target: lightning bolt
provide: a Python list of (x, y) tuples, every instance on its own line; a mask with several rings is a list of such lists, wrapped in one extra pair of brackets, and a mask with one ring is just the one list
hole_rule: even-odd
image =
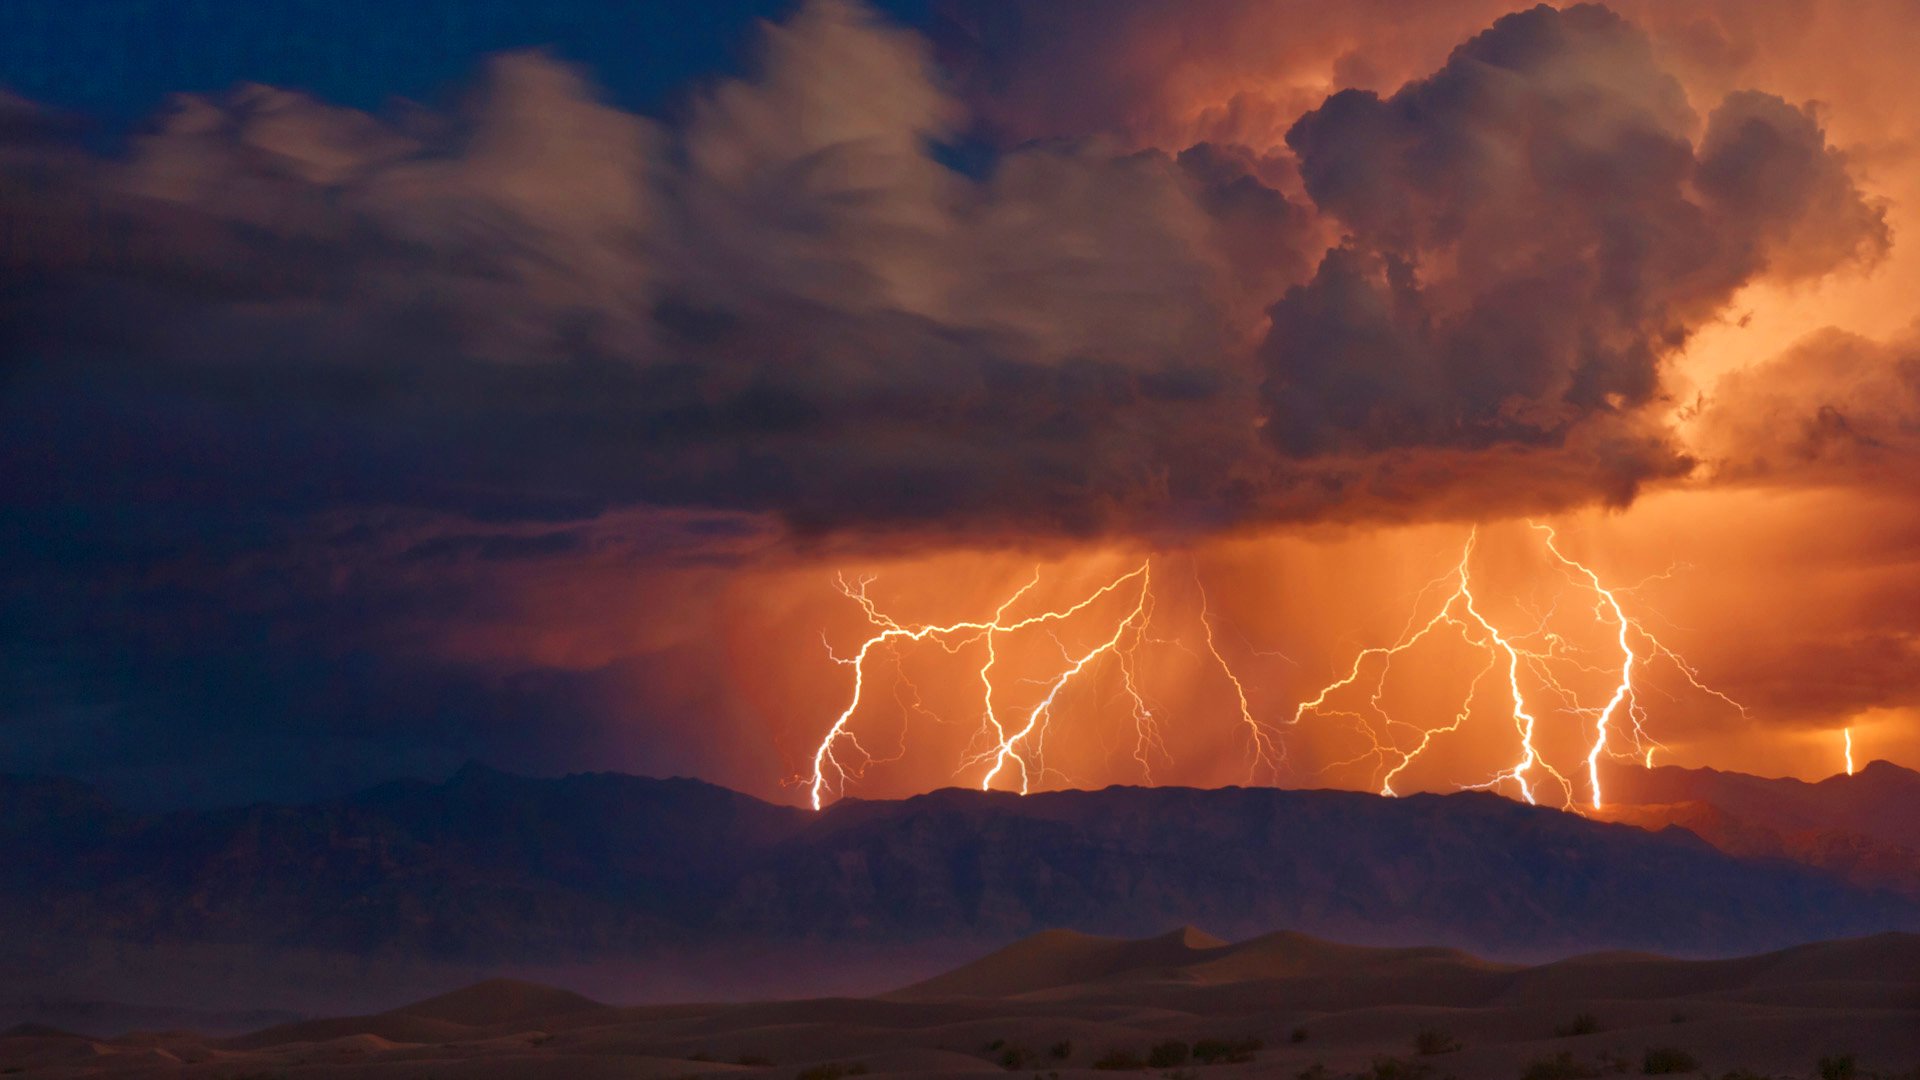
[[(981, 790), (989, 790), (1010, 761), (1018, 767), (1020, 777), (1019, 790), (1022, 795), (1029, 793), (1031, 776), (1027, 759), (1020, 754), (1018, 747), (1023, 743), (1038, 743), (1037, 731), (1043, 732), (1060, 691), (1099, 658), (1114, 652), (1130, 629), (1135, 629), (1136, 638), (1141, 631), (1135, 628), (1144, 624), (1150, 604), (1151, 584), (1149, 564), (1143, 564), (1139, 571), (1140, 587), (1135, 605), (1121, 618), (1108, 638), (1072, 659), (1068, 667), (1052, 680), (1044, 696), (1028, 713), (1024, 726), (1012, 734), (1003, 736), (991, 754), (993, 762), (981, 781)], [(1134, 699), (1136, 716), (1147, 709), (1136, 693)]]
[(1848, 776), (1855, 775), (1855, 766), (1853, 756), (1853, 744), (1851, 727), (1843, 728), (1845, 769)]
[[(984, 705), (983, 724), (996, 735), (996, 763), (982, 787), (988, 786), (1014, 748), (1031, 733), (1040, 716), (1030, 716), (1027, 727), (1009, 736), (994, 710), (991, 671), (996, 656), (993, 636), (1070, 618), (1130, 582), (1140, 582), (1139, 599), (1129, 616), (1118, 625), (1107, 647), (1091, 654), (1053, 685), (1047, 700), (1049, 704), (1070, 677), (1112, 646), (1146, 605), (1149, 567), (1146, 563), (1106, 584), (1073, 606), (1009, 622), (1005, 613), (1037, 584), (1038, 574), (999, 606), (992, 620), (904, 625), (879, 610), (866, 592), (873, 579), (864, 578), (852, 585), (838, 578), (840, 591), (858, 603), (878, 632), (866, 639), (851, 658), (830, 654), (835, 661), (853, 669), (852, 696), (815, 750), (809, 796), (814, 809), (822, 807), (829, 786), (843, 791), (846, 783), (873, 759), (848, 727), (863, 701), (869, 659), (879, 647), (933, 641), (951, 654), (977, 641), (986, 641), (987, 658), (980, 671)], [(862, 765), (852, 766), (842, 759), (842, 743), (861, 758)]]
[(1195, 574), (1195, 586), (1201, 598), (1199, 619), (1204, 631), (1204, 638), (1208, 651), (1234, 691), (1241, 721), (1247, 730), (1251, 746), (1251, 758), (1248, 771), (1248, 785), (1255, 783), (1260, 769), (1265, 766), (1276, 783), (1284, 756), (1269, 726), (1255, 718), (1244, 684), (1216, 645), (1208, 595)]
[[(1142, 686), (1138, 657), (1144, 645), (1167, 643), (1199, 656), (1175, 639), (1147, 636), (1154, 619), (1156, 590), (1151, 559), (1109, 581), (1070, 606), (1016, 618), (1010, 614), (1041, 580), (1038, 568), (1021, 588), (1004, 599), (989, 618), (939, 624), (901, 622), (880, 609), (868, 593), (872, 578), (836, 579), (840, 593), (857, 603), (874, 631), (851, 656), (828, 655), (853, 671), (851, 694), (815, 749), (808, 784), (811, 803), (816, 810), (879, 760), (862, 744), (852, 726), (866, 702), (876, 656), (894, 652), (904, 647), (928, 642), (953, 655), (976, 649), (980, 659), (974, 675), (980, 699), (979, 726), (957, 767), (960, 774), (978, 769), (977, 785), (984, 791), (1001, 785), (1026, 794), (1051, 771), (1045, 766), (1045, 743), (1063, 693), (1105, 661), (1114, 660), (1134, 729), (1134, 756), (1147, 783), (1153, 783), (1153, 758), (1169, 758), (1157, 715)], [(1010, 717), (1003, 715), (995, 674), (1007, 635), (1034, 629), (1056, 630), (1069, 620), (1094, 617), (1088, 610), (1111, 596), (1131, 600), (1131, 605), (1100, 620), (1103, 627), (1092, 645), (1069, 648), (1056, 633), (1052, 638), (1061, 651), (1059, 667), (1041, 681), (1038, 701)], [(1210, 657), (1235, 693), (1238, 717), (1249, 739), (1249, 783), (1264, 772), (1277, 783), (1284, 757), (1275, 728), (1257, 717), (1244, 682), (1215, 642), (1212, 610), (1196, 572), (1194, 585), (1200, 596), (1200, 626)], [(916, 693), (901, 700), (896, 689), (896, 701), (907, 715), (928, 714)]]
[[(1464, 729), (1482, 709), (1488, 682), (1504, 683), (1504, 707), (1516, 749), (1511, 763), (1468, 789), (1511, 791), (1530, 804), (1556, 785), (1566, 809), (1575, 806), (1576, 784), (1541, 751), (1542, 727), (1565, 715), (1583, 728), (1586, 801), (1596, 810), (1604, 804), (1602, 758), (1632, 760), (1650, 768), (1661, 744), (1648, 733), (1642, 683), (1653, 665), (1670, 666), (1690, 687), (1748, 715), (1747, 707), (1703, 682), (1697, 670), (1631, 613), (1624, 599), (1641, 586), (1609, 586), (1596, 571), (1566, 554), (1552, 525), (1528, 522), (1553, 565), (1569, 583), (1591, 597), (1591, 618), (1610, 631), (1612, 656), (1599, 660), (1551, 627), (1565, 615), (1557, 604), (1518, 627), (1495, 619), (1476, 590), (1473, 569), (1480, 531), (1471, 529), (1451, 570), (1418, 590), (1414, 611), (1393, 643), (1361, 649), (1344, 674), (1296, 705), (1288, 728), (1317, 717), (1344, 721), (1366, 740), (1368, 750), (1329, 769), (1371, 761), (1379, 794), (1393, 797), (1402, 774), (1441, 739)], [(955, 656), (971, 651), (978, 655), (979, 725), (960, 758), (956, 774), (973, 772), (982, 791), (1001, 786), (1025, 794), (1050, 777), (1072, 782), (1045, 764), (1045, 748), (1064, 692), (1111, 659), (1133, 723), (1133, 755), (1147, 783), (1153, 783), (1153, 760), (1169, 758), (1159, 718), (1142, 685), (1139, 654), (1147, 644), (1174, 644), (1204, 663), (1209, 658), (1229, 686), (1248, 749), (1247, 783), (1281, 781), (1285, 759), (1280, 728), (1260, 718), (1247, 687), (1220, 647), (1211, 601), (1196, 571), (1197, 621), (1205, 655), (1172, 638), (1147, 635), (1155, 617), (1154, 563), (1149, 559), (1084, 595), (1077, 603), (1016, 618), (1012, 614), (1040, 583), (1038, 569), (987, 618), (939, 624), (903, 622), (881, 610), (868, 593), (872, 578), (836, 579), (840, 592), (858, 604), (874, 631), (851, 656), (828, 655), (853, 670), (850, 696), (814, 751), (808, 789), (816, 810), (880, 759), (862, 744), (852, 727), (866, 701), (874, 656), (888, 653), (896, 666), (895, 701), (907, 717), (932, 715), (900, 667), (900, 649), (928, 642)], [(1383, 703), (1396, 659), (1436, 636), (1452, 636), (1485, 656), (1461, 700), (1440, 722), (1424, 724), (1391, 714)], [(1008, 634), (1044, 628), (1060, 651), (1058, 665), (1039, 681), (1039, 699), (1009, 717), (1003, 714), (996, 672)], [(1605, 703), (1587, 707), (1564, 675), (1609, 680)], [(1089, 644), (1069, 646), (1061, 637), (1069, 620), (1082, 629), (1090, 618), (1100, 627)], [(1436, 592), (1443, 597), (1423, 620), (1420, 612)], [(1852, 772), (1850, 728), (1845, 734), (1848, 771)]]
[[(1471, 567), (1479, 530), (1471, 530), (1453, 572), (1424, 586), (1415, 603), (1450, 582), (1452, 589), (1424, 623), (1415, 614), (1392, 645), (1368, 647), (1356, 654), (1348, 672), (1296, 707), (1296, 725), (1311, 715), (1345, 719), (1372, 744), (1359, 757), (1329, 765), (1331, 769), (1373, 759), (1381, 795), (1395, 796), (1394, 781), (1440, 737), (1460, 730), (1474, 712), (1483, 682), (1493, 671), (1504, 668), (1510, 716), (1518, 746), (1518, 758), (1488, 780), (1462, 788), (1489, 790), (1510, 782), (1527, 803), (1537, 802), (1536, 769), (1557, 783), (1571, 808), (1575, 786), (1542, 755), (1537, 742), (1542, 713), (1526, 692), (1530, 683), (1559, 699), (1565, 713), (1581, 718), (1589, 727), (1591, 740), (1585, 759), (1589, 800), (1596, 810), (1604, 803), (1600, 766), (1603, 755), (1638, 761), (1650, 768), (1659, 743), (1647, 734), (1636, 678), (1653, 660), (1666, 660), (1690, 686), (1747, 714), (1743, 705), (1702, 682), (1696, 670), (1627, 611), (1618, 594), (1630, 590), (1609, 588), (1594, 570), (1564, 554), (1552, 526), (1529, 522), (1554, 562), (1572, 582), (1594, 595), (1594, 617), (1611, 628), (1619, 659), (1608, 667), (1585, 663), (1562, 636), (1547, 629), (1548, 618), (1526, 633), (1502, 628), (1484, 612), (1474, 591)], [(1429, 727), (1392, 717), (1381, 704), (1394, 659), (1441, 630), (1451, 631), (1470, 646), (1485, 651), (1488, 660), (1469, 685), (1464, 699), (1448, 721)], [(1564, 667), (1593, 674), (1613, 673), (1610, 694), (1600, 708), (1586, 708), (1556, 672)], [(1364, 707), (1335, 707), (1329, 700), (1355, 686), (1369, 689)], [(1405, 747), (1395, 732), (1405, 730), (1418, 739)], [(1613, 750), (1616, 743), (1633, 746), (1631, 755)]]

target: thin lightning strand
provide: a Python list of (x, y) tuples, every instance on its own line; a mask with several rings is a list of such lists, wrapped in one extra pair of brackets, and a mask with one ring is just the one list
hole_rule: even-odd
[(1470, 537), (1463, 554), (1460, 569), (1460, 594), (1464, 599), (1464, 609), (1508, 658), (1508, 679), (1512, 700), (1512, 714), (1521, 743), (1522, 756), (1515, 765), (1497, 775), (1484, 786), (1490, 787), (1504, 780), (1513, 780), (1528, 804), (1537, 802), (1527, 776), (1536, 764), (1544, 765), (1534, 745), (1538, 720), (1528, 711), (1520, 684), (1521, 650), (1499, 632), (1479, 611), (1471, 591), (1467, 568), (1475, 542), (1475, 535)]
[(1598, 761), (1606, 750), (1612, 719), (1623, 703), (1630, 699), (1633, 689), (1632, 679), (1635, 656), (1627, 635), (1631, 623), (1613, 593), (1605, 588), (1594, 571), (1566, 557), (1556, 546), (1556, 535), (1551, 526), (1529, 522), (1533, 529), (1544, 533), (1546, 549), (1564, 566), (1581, 574), (1609, 609), (1618, 628), (1618, 642), (1622, 656), (1619, 680), (1606, 704), (1599, 713), (1595, 722), (1595, 738), (1587, 759), (1592, 807), (1599, 809), (1602, 804), (1602, 788)]
[[(1392, 780), (1430, 746), (1435, 736), (1458, 729), (1465, 719), (1480, 681), (1477, 676), (1464, 703), (1450, 726), (1428, 730), (1405, 724), (1421, 733), (1421, 743), (1412, 750), (1402, 750), (1385, 741), (1361, 713), (1328, 710), (1328, 697), (1359, 682), (1369, 661), (1378, 661), (1378, 671), (1369, 700), (1370, 707), (1391, 726), (1398, 722), (1386, 716), (1379, 703), (1394, 657), (1414, 647), (1443, 625), (1457, 629), (1469, 643), (1489, 650), (1490, 659), (1481, 676), (1506, 657), (1512, 716), (1522, 749), (1520, 760), (1479, 787), (1492, 787), (1510, 779), (1528, 803), (1536, 801), (1529, 775), (1536, 765), (1544, 765), (1532, 744), (1538, 721), (1528, 709), (1519, 678), (1523, 659), (1542, 655), (1520, 649), (1479, 612), (1471, 587), (1471, 559), (1477, 543), (1477, 528), (1470, 533), (1454, 571), (1422, 588), (1422, 596), (1450, 579), (1455, 586), (1431, 618), (1416, 628), (1417, 616), (1410, 620), (1397, 641), (1391, 646), (1366, 648), (1357, 654), (1347, 675), (1324, 687), (1316, 696), (1296, 707), (1295, 724), (1314, 713), (1330, 713), (1356, 719), (1374, 745), (1365, 756), (1384, 761), (1389, 755), (1399, 759), (1381, 780), (1380, 794), (1393, 796)], [(1468, 631), (1477, 627), (1484, 636), (1476, 639)], [(1464, 610), (1466, 619), (1455, 613)]]
[(1144, 617), (1150, 598), (1150, 571), (1144, 563), (1140, 571), (1141, 586), (1135, 605), (1118, 624), (1109, 638), (1076, 657), (1069, 667), (1052, 681), (1045, 696), (1029, 712), (1025, 725), (1018, 731), (1002, 739), (994, 753), (994, 763), (981, 781), (981, 790), (989, 790), (1009, 761), (1015, 762), (1020, 772), (1020, 794), (1028, 794), (1030, 789), (1030, 772), (1026, 760), (1016, 750), (1020, 744), (1034, 738), (1036, 731), (1044, 729), (1056, 699), (1063, 688), (1097, 659), (1114, 651), (1130, 628)]
[(1645, 766), (1651, 767), (1654, 750), (1660, 745), (1649, 738), (1644, 730), (1645, 712), (1638, 703), (1638, 690), (1632, 679), (1638, 657), (1629, 638), (1629, 629), (1643, 641), (1648, 659), (1665, 658), (1693, 689), (1715, 698), (1738, 711), (1743, 718), (1752, 715), (1745, 705), (1701, 681), (1696, 668), (1647, 629), (1644, 623), (1627, 615), (1614, 590), (1607, 589), (1593, 570), (1563, 554), (1556, 545), (1557, 536), (1551, 526), (1530, 522), (1531, 527), (1544, 534), (1546, 548), (1570, 576), (1578, 575), (1596, 595), (1596, 603), (1608, 609), (1618, 629), (1618, 642), (1622, 655), (1621, 678), (1596, 723), (1595, 740), (1588, 757), (1592, 807), (1599, 809), (1603, 800), (1597, 762), (1601, 754), (1609, 752), (1610, 721), (1623, 703), (1632, 726), (1631, 737), (1636, 753), (1622, 756), (1631, 759), (1643, 753)]
[(1853, 744), (1851, 728), (1847, 727), (1843, 730), (1845, 767), (1847, 776), (1853, 776), (1855, 772), (1855, 766), (1853, 756)]
[(1279, 775), (1280, 761), (1284, 756), (1270, 732), (1268, 726), (1255, 718), (1244, 684), (1217, 647), (1210, 613), (1209, 598), (1196, 573), (1195, 584), (1201, 598), (1200, 620), (1207, 649), (1234, 690), (1242, 724), (1247, 728), (1252, 750), (1248, 771), (1248, 785), (1255, 783), (1260, 767), (1264, 765), (1276, 780)]

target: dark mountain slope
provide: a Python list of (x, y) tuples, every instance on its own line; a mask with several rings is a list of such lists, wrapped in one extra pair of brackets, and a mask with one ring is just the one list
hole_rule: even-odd
[(1717, 955), (1920, 926), (1920, 903), (1783, 861), (1737, 859), (1678, 829), (1652, 833), (1476, 793), (1389, 799), (1349, 792), (1116, 788), (1025, 796), (952, 790), (896, 802), (843, 802), (816, 816), (697, 782), (596, 774), (537, 781), (470, 766), (445, 784), (390, 784), (342, 801), (295, 807), (265, 805), (143, 819), (120, 813), (74, 784), (0, 779), (0, 805), (14, 809), (0, 835), (0, 912), (24, 939), (153, 944), (205, 942), (481, 963), (648, 957), (664, 950), (723, 944), (892, 946), (944, 941), (1002, 941), (1049, 927), (1130, 936), (1191, 922), (1232, 937), (1284, 928), (1366, 944), (1442, 944), (1503, 956), (1563, 954), (1602, 947)]

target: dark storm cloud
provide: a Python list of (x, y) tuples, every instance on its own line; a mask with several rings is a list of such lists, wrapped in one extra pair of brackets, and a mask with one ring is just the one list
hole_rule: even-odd
[[(701, 612), (707, 594), (647, 573), (666, 565), (698, 575), (776, 555), (786, 526), (823, 545), (909, 530), (926, 537), (1193, 532), (1258, 520), (1453, 517), (1614, 501), (1689, 464), (1655, 410), (1663, 360), (1743, 282), (1808, 277), (1881, 250), (1886, 232), (1807, 112), (1761, 94), (1734, 95), (1700, 122), (1630, 28), (1596, 10), (1526, 13), (1464, 47), (1438, 75), (1398, 92), (1259, 106), (1288, 122), (1313, 105), (1291, 152), (1212, 140), (1142, 151), (1119, 124), (1002, 148), (979, 170), (947, 165), (974, 123), (919, 39), (848, 3), (816, 2), (767, 32), (756, 74), (702, 89), (673, 124), (609, 107), (577, 71), (539, 52), (496, 57), (456, 109), (397, 105), (378, 116), (262, 85), (177, 99), (119, 154), (92, 153), (71, 119), (0, 99), (0, 464), (11, 511), (0, 520), (0, 764), (268, 795), (283, 781), (327, 785), (452, 767), (467, 752), (557, 766), (591, 760), (669, 771), (717, 702), (689, 690), (684, 718), (630, 726), (631, 686), (671, 682), (721, 630), (636, 646), (657, 611)], [(591, 646), (537, 640), (542, 619), (592, 625)], [(1837, 404), (1854, 431), (1887, 438), (1861, 404)], [(536, 618), (505, 597), (557, 596)], [(637, 739), (652, 757), (590, 754)]]
[(1660, 394), (1663, 360), (1743, 285), (1764, 272), (1784, 281), (1883, 255), (1889, 238), (1881, 213), (1867, 204), (1810, 114), (1763, 93), (1736, 93), (1713, 110), (1695, 147), (1695, 117), (1678, 82), (1659, 68), (1646, 37), (1603, 7), (1557, 10), (1542, 7), (1506, 17), (1455, 51), (1442, 70), (1383, 99), (1370, 91), (1344, 90), (1301, 119), (1287, 135), (1312, 200), (1347, 230), (1310, 283), (1292, 290), (1273, 310), (1273, 328), (1262, 352), (1274, 375), (1267, 387), (1274, 436), (1293, 454), (1438, 445), (1559, 444), (1580, 424), (1641, 409)]
[(179, 100), (123, 161), (45, 163), (6, 200), (16, 295), (6, 329), (34, 369), (87, 370), (91, 387), (138, 396), (151, 384), (233, 408), (241, 425), (271, 408), (339, 416), (339, 442), (361, 442), (381, 466), (315, 460), (347, 498), (462, 504), (474, 487), (774, 510), (803, 525), (967, 520), (1088, 531), (1133, 520), (1172, 483), (1210, 493), (1258, 449), (1244, 374), (1229, 363), (1269, 294), (1304, 270), (1307, 216), (1228, 156), (1119, 154), (1095, 144), (1060, 143), (1010, 153), (981, 181), (941, 166), (930, 145), (958, 129), (957, 106), (935, 87), (922, 42), (851, 7), (823, 2), (770, 32), (759, 80), (718, 86), (676, 131), (598, 103), (573, 71), (537, 54), (496, 60), (463, 113), (378, 119), (263, 87)]
[[(1715, 111), (1696, 149), (1691, 108), (1633, 28), (1599, 8), (1517, 14), (1461, 48), (1441, 72), (1386, 99), (1348, 90), (1299, 121), (1289, 140), (1317, 214), (1276, 190), (1272, 164), (1243, 149), (1199, 144), (1176, 156), (1067, 140), (1011, 149), (980, 179), (943, 166), (933, 147), (961, 133), (967, 118), (939, 83), (924, 41), (846, 3), (819, 2), (767, 33), (759, 74), (713, 87), (674, 129), (600, 103), (577, 73), (538, 53), (500, 57), (456, 114), (402, 108), (384, 119), (262, 86), (176, 101), (121, 161), (30, 152), (5, 193), (16, 381), (69, 386), (74, 398), (178, 396), (183, 415), (154, 421), (155, 466), (175, 485), (201, 471), (300, 477), (322, 502), (403, 502), (461, 509), (572, 497), (588, 508), (642, 502), (771, 511), (809, 530), (878, 525), (946, 531), (1181, 531), (1261, 518), (1420, 513), (1420, 505), (1474, 505), (1423, 463), (1368, 455), (1517, 446), (1576, 456), (1527, 466), (1569, 482), (1550, 504), (1626, 497), (1640, 480), (1686, 466), (1664, 435), (1635, 416), (1658, 392), (1661, 360), (1740, 285), (1769, 269), (1805, 276), (1880, 250), (1886, 236), (1808, 114), (1760, 94), (1737, 95)], [(1312, 273), (1329, 221), (1347, 237)], [(317, 431), (307, 460), (281, 431)]]

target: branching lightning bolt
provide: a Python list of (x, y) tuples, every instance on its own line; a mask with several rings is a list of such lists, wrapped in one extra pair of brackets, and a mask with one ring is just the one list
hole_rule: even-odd
[[(1518, 743), (1518, 759), (1483, 783), (1462, 786), (1488, 790), (1510, 782), (1526, 802), (1536, 802), (1536, 769), (1560, 785), (1568, 807), (1573, 803), (1574, 784), (1541, 756), (1537, 741), (1541, 721), (1540, 708), (1527, 697), (1529, 682), (1561, 701), (1561, 711), (1590, 723), (1591, 741), (1585, 760), (1590, 804), (1597, 809), (1603, 801), (1600, 759), (1605, 755), (1638, 760), (1650, 768), (1658, 743), (1647, 734), (1635, 676), (1652, 660), (1666, 659), (1692, 687), (1746, 714), (1745, 706), (1702, 682), (1694, 668), (1627, 612), (1618, 595), (1627, 589), (1609, 589), (1594, 570), (1562, 553), (1551, 525), (1528, 523), (1543, 538), (1545, 550), (1567, 577), (1594, 596), (1594, 616), (1613, 628), (1619, 660), (1609, 668), (1581, 661), (1565, 638), (1542, 625), (1524, 633), (1502, 629), (1481, 608), (1473, 590), (1471, 566), (1479, 530), (1471, 531), (1453, 572), (1423, 587), (1421, 597), (1450, 582), (1454, 588), (1424, 623), (1413, 617), (1394, 644), (1361, 649), (1346, 674), (1297, 707), (1296, 724), (1313, 714), (1348, 719), (1372, 744), (1365, 754), (1332, 767), (1374, 759), (1382, 795), (1395, 795), (1394, 780), (1441, 736), (1458, 731), (1473, 713), (1483, 680), (1495, 669), (1505, 667), (1510, 713)], [(1464, 700), (1448, 722), (1428, 728), (1389, 716), (1380, 704), (1394, 659), (1444, 627), (1453, 630), (1468, 644), (1486, 651), (1489, 660), (1470, 683)], [(1609, 697), (1599, 709), (1584, 707), (1555, 672), (1566, 667), (1590, 673), (1616, 672)], [(1356, 685), (1370, 686), (1364, 709), (1335, 707), (1329, 700)], [(1406, 729), (1418, 738), (1404, 747), (1394, 729)], [(1632, 754), (1615, 751), (1614, 744), (1631, 744)]]
[[(1070, 606), (1015, 619), (1009, 613), (1040, 582), (1037, 570), (1024, 586), (1001, 602), (990, 618), (939, 624), (906, 624), (881, 611), (867, 592), (872, 579), (838, 580), (840, 591), (858, 604), (875, 631), (851, 657), (829, 656), (854, 670), (851, 696), (814, 751), (808, 784), (811, 803), (816, 810), (876, 760), (851, 728), (865, 701), (872, 661), (878, 652), (929, 641), (952, 655), (978, 645), (981, 660), (976, 672), (981, 704), (980, 723), (971, 748), (963, 754), (958, 770), (982, 769), (977, 784), (986, 791), (1001, 783), (1027, 794), (1045, 773), (1044, 746), (1061, 694), (1107, 658), (1115, 659), (1134, 728), (1134, 758), (1151, 784), (1153, 756), (1168, 756), (1158, 718), (1141, 685), (1137, 655), (1144, 644), (1163, 640), (1146, 636), (1154, 617), (1154, 585), (1150, 560), (1113, 579)], [(1062, 625), (1115, 594), (1132, 600), (1091, 646), (1073, 648), (1053, 637), (1062, 652), (1060, 669), (1040, 683), (1044, 689), (1037, 702), (1010, 721), (1001, 715), (994, 675), (1004, 636), (1021, 630)], [(1265, 768), (1277, 782), (1281, 753), (1272, 727), (1256, 717), (1243, 683), (1213, 641), (1213, 624), (1203, 588), (1201, 621), (1210, 655), (1235, 691), (1240, 721), (1247, 729), (1251, 745), (1250, 779)], [(916, 699), (907, 712), (925, 712)]]
[[(1661, 744), (1649, 735), (1642, 699), (1647, 669), (1664, 661), (1693, 689), (1747, 715), (1745, 706), (1703, 682), (1697, 670), (1632, 614), (1622, 598), (1641, 586), (1608, 586), (1596, 571), (1565, 554), (1551, 525), (1528, 522), (1553, 564), (1570, 583), (1592, 598), (1592, 617), (1612, 632), (1602, 660), (1551, 627), (1566, 615), (1557, 604), (1518, 627), (1497, 621), (1476, 593), (1472, 568), (1480, 531), (1471, 530), (1452, 570), (1421, 588), (1414, 611), (1394, 643), (1360, 649), (1345, 673), (1296, 706), (1289, 727), (1315, 716), (1343, 720), (1367, 741), (1368, 750), (1330, 769), (1371, 761), (1380, 795), (1396, 796), (1396, 781), (1439, 740), (1463, 729), (1480, 709), (1489, 677), (1503, 673), (1505, 709), (1517, 745), (1514, 760), (1471, 789), (1511, 791), (1529, 803), (1537, 802), (1543, 784), (1560, 788), (1564, 807), (1575, 805), (1576, 783), (1542, 755), (1542, 726), (1569, 716), (1583, 729), (1586, 799), (1595, 810), (1604, 804), (1602, 758), (1613, 757), (1651, 765)], [(1248, 743), (1248, 782), (1280, 782), (1285, 757), (1278, 727), (1260, 718), (1247, 687), (1220, 647), (1209, 596), (1195, 574), (1202, 653), (1172, 638), (1147, 634), (1156, 614), (1153, 563), (1148, 559), (1067, 606), (1014, 619), (1012, 613), (1041, 581), (1038, 570), (985, 618), (941, 624), (905, 623), (882, 611), (869, 595), (870, 578), (837, 581), (841, 592), (858, 604), (874, 631), (851, 656), (829, 655), (854, 670), (850, 697), (815, 748), (808, 784), (815, 810), (879, 760), (851, 729), (866, 700), (872, 658), (890, 653), (896, 666), (895, 700), (904, 714), (932, 716), (920, 700), (898, 664), (900, 648), (930, 642), (955, 657), (972, 649), (978, 656), (979, 724), (956, 772), (973, 772), (982, 790), (1003, 786), (1024, 794), (1049, 778), (1071, 781), (1045, 764), (1045, 748), (1063, 693), (1111, 658), (1134, 728), (1134, 757), (1146, 782), (1153, 783), (1153, 760), (1170, 757), (1156, 710), (1143, 688), (1138, 658), (1145, 645), (1171, 644), (1217, 667), (1229, 688)], [(1383, 703), (1395, 659), (1437, 635), (1452, 636), (1485, 654), (1460, 703), (1438, 723), (1423, 724), (1392, 715)], [(1003, 717), (995, 672), (1008, 634), (1043, 627), (1059, 651), (1058, 666), (1038, 681), (1039, 697), (1011, 718)], [(1563, 675), (1610, 680), (1605, 703), (1587, 707)], [(1088, 619), (1100, 626), (1089, 645), (1064, 642), (1069, 620), (1083, 631)], [(1418, 613), (1436, 591), (1445, 595), (1424, 621)], [(1852, 770), (1851, 731), (1845, 733), (1848, 769)]]
[(1204, 639), (1209, 653), (1233, 688), (1242, 724), (1247, 728), (1252, 750), (1247, 779), (1251, 786), (1256, 780), (1263, 765), (1277, 782), (1281, 760), (1284, 756), (1269, 726), (1255, 717), (1244, 685), (1216, 645), (1212, 620), (1210, 616), (1210, 601), (1196, 574), (1195, 583), (1201, 598), (1200, 621), (1204, 631)]

